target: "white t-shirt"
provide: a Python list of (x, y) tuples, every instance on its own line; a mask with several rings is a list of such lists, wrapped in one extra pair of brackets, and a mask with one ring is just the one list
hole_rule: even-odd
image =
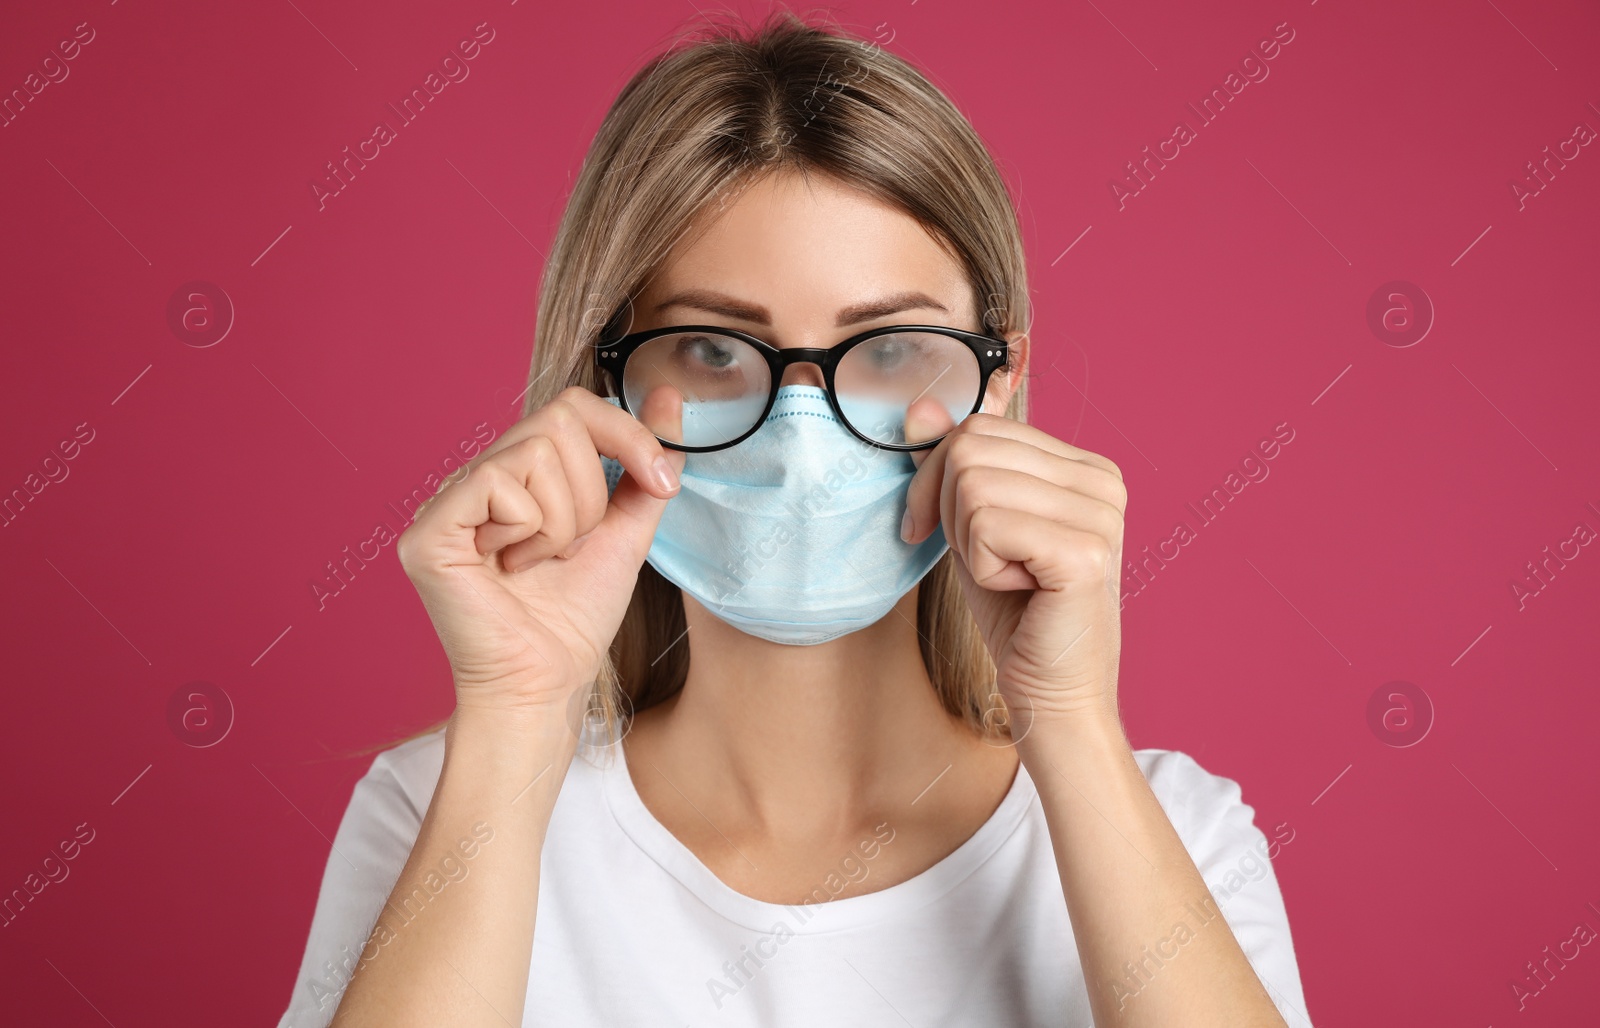
[[(966, 842), (925, 872), (886, 889), (831, 900), (849, 878), (871, 876), (873, 859), (894, 843), (892, 825), (863, 840), (813, 892), (820, 902), (790, 906), (757, 901), (726, 886), (649, 812), (632, 786), (621, 745), (579, 751), (561, 786), (544, 847), (524, 1026), (799, 1026), (906, 1023), (917, 1026), (1091, 1026), (1091, 1011), (1042, 806), (1024, 766), (991, 817)], [(1152, 940), (1141, 968), (1127, 967), (1122, 1001), (1137, 1004), (1138, 990), (1206, 924), (1214, 924), (1218, 908), (1291, 1028), (1310, 1028), (1283, 899), (1268, 858), (1269, 844), (1234, 781), (1210, 774), (1181, 751), (1136, 750), (1136, 760), (1217, 901), (1216, 908), (1192, 910), (1185, 929)], [(443, 766), (442, 730), (381, 753), (356, 786), (330, 852), (292, 1000), (278, 1028), (325, 1028), (345, 986), (413, 845)], [(463, 858), (430, 886), (437, 893), (471, 869)], [(1272, 852), (1293, 839), (1290, 825), (1274, 828)]]

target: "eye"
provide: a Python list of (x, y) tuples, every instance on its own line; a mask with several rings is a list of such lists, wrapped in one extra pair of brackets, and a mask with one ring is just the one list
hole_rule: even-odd
[(868, 350), (868, 354), (875, 367), (879, 370), (893, 370), (916, 356), (918, 348), (914, 342), (904, 337), (891, 335), (874, 340)]
[(718, 340), (710, 336), (698, 335), (679, 338), (675, 349), (678, 355), (685, 357), (697, 364), (712, 368), (725, 368), (735, 363), (736, 357), (728, 341)]

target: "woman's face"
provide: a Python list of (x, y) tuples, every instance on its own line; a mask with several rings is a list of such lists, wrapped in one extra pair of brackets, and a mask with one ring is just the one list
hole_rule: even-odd
[[(804, 347), (827, 348), (869, 329), (899, 324), (930, 324), (982, 332), (972, 288), (963, 270), (914, 219), (831, 177), (813, 172), (807, 181), (793, 171), (765, 175), (718, 211), (713, 207), (704, 232), (679, 244), (662, 269), (635, 300), (629, 332), (683, 324), (708, 324), (742, 330), (779, 348)], [(1009, 378), (999, 371), (990, 380), (983, 410), (1001, 414), (1021, 371)], [(786, 369), (781, 385), (823, 385), (821, 370), (814, 364), (793, 364)]]

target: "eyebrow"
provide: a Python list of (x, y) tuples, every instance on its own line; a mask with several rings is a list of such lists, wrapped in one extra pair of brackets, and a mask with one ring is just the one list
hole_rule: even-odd
[[(678, 292), (668, 297), (654, 308), (656, 313), (674, 306), (697, 309), (770, 327), (772, 321), (770, 313), (766, 308), (710, 290), (691, 289)], [(923, 292), (913, 290), (900, 292), (845, 307), (838, 312), (836, 327), (846, 327), (908, 310), (927, 309), (949, 313), (945, 306)]]

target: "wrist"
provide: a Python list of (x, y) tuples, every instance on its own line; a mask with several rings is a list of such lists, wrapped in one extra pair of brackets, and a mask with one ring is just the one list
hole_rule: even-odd
[(1041, 727), (1049, 726), (1056, 734), (1099, 733), (1111, 729), (1120, 734), (1121, 729), (1116, 674), (1112, 672), (1095, 675), (1076, 676), (1067, 681), (1043, 680), (1033, 675), (1001, 673), (996, 679), (995, 688), (1005, 700), (1014, 717)]
[(520, 707), (513, 711), (459, 705), (446, 724), (443, 763), (435, 795), (502, 819), (513, 813), (531, 817), (541, 833), (579, 743), (567, 724), (559, 705), (540, 710)]
[(1019, 756), (1026, 762), (1082, 763), (1131, 758), (1132, 749), (1116, 712), (1108, 710), (1084, 710), (1079, 712), (1036, 717), (1017, 745)]
[(446, 757), (453, 751), (471, 751), (515, 762), (519, 757), (529, 760), (539, 757), (548, 760), (576, 747), (578, 740), (576, 728), (570, 721), (567, 701), (552, 701), (543, 703), (508, 706), (480, 705), (458, 702), (446, 725)]

